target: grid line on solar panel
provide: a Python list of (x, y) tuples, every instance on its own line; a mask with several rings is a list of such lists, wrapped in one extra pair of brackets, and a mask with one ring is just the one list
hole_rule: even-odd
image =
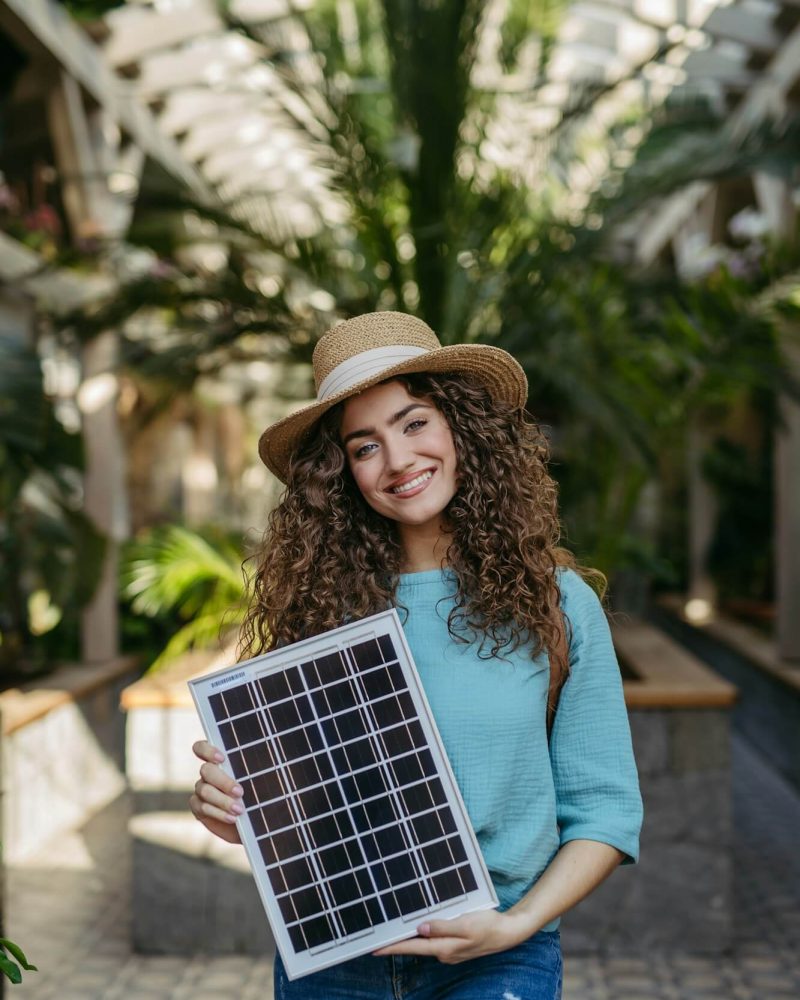
[[(264, 689), (268, 681), (275, 675), (268, 674), (222, 693), (212, 695), (209, 700), (217, 721), (232, 720), (241, 715), (251, 712), (257, 707), (253, 700), (252, 685), (258, 685), (265, 699), (270, 705), (279, 706), (295, 703), (298, 695), (305, 694), (307, 690), (302, 687), (278, 699), (269, 698)], [(388, 676), (392, 686), (384, 694), (389, 695), (395, 692), (407, 689), (407, 682), (396, 659), (391, 662), (378, 665), (360, 672), (358, 676), (365, 688), (375, 688), (376, 692), (381, 691), (377, 681)], [(307, 688), (308, 693), (322, 691), (348, 681), (352, 678), (348, 675), (323, 684), (311, 685)], [(221, 706), (225, 709), (224, 714), (216, 710)], [(374, 693), (370, 698), (377, 698)], [(232, 705), (229, 709), (228, 699)]]
[[(362, 700), (364, 692), (358, 690), (358, 685), (351, 682), (348, 682), (348, 687), (350, 695), (358, 699), (355, 704), (361, 703), (360, 708), (364, 704)], [(315, 699), (314, 705), (315, 709), (324, 711), (324, 707), (333, 708), (334, 706), (329, 699), (327, 691), (325, 694), (325, 706), (321, 705), (319, 701)], [(410, 845), (406, 838), (404, 838), (404, 847), (406, 851)], [(412, 867), (411, 876), (412, 878), (421, 873), (418, 872), (414, 873), (413, 865)], [(367, 773), (369, 770), (369, 766), (362, 769)], [(341, 734), (338, 733), (338, 726), (336, 726), (337, 732), (341, 740)], [(337, 707), (342, 707), (342, 702), (340, 701)], [(397, 687), (393, 683), (392, 687)], [(400, 818), (395, 815), (395, 819)], [(362, 845), (358, 844), (360, 848)], [(372, 874), (370, 871), (370, 877)]]
[[(406, 731), (410, 728), (414, 728), (416, 736), (410, 737), (411, 748), (425, 749), (424, 735), (419, 724), (413, 720), (409, 723), (403, 720), (383, 728), (378, 734), (382, 737), (388, 736), (392, 740), (401, 735), (400, 730)], [(357, 736), (347, 740), (337, 743), (335, 747), (317, 751), (304, 756), (292, 758), (292, 763), (301, 763), (324, 753), (329, 749), (335, 750), (341, 748), (346, 749), (366, 739), (364, 736)], [(277, 769), (277, 763), (273, 760), (272, 766), (253, 772), (243, 772), (248, 777), (255, 777), (265, 772)], [(402, 753), (394, 752), (387, 755), (391, 757), (400, 757)], [(263, 740), (256, 746), (265, 746), (267, 741)], [(239, 749), (253, 749), (253, 746)]]
[[(460, 847), (460, 838), (446, 835), (418, 845), (422, 851), (441, 845), (447, 845), (449, 859), (442, 864), (430, 867), (429, 874), (437, 874), (446, 872), (457, 867), (465, 862), (467, 856)], [(361, 872), (367, 872), (371, 865), (378, 864), (383, 864), (394, 859), (406, 856), (406, 851), (402, 850), (392, 854), (382, 855), (376, 860), (348, 870), (353, 874)], [(277, 899), (316, 883), (309, 872), (307, 876), (308, 881), (276, 893)], [(323, 881), (331, 881), (341, 877), (340, 873), (324, 876)], [(270, 871), (280, 869), (279, 865), (273, 865), (266, 870)], [(301, 858), (308, 858), (304, 854)]]
[[(308, 910), (301, 916), (297, 915), (293, 919), (286, 916), (290, 906), (297, 912), (295, 903), (291, 899), (299, 890), (277, 897), (281, 911), (287, 919), (287, 927), (302, 923), (303, 921), (320, 913), (329, 912), (319, 896), (316, 897), (316, 904), (320, 909)], [(343, 902), (338, 902), (332, 910), (335, 912), (345, 908), (355, 901), (366, 903), (372, 900), (379, 900), (382, 894), (393, 893), (418, 885), (416, 878), (411, 878), (404, 882), (393, 885), (390, 889), (372, 893), (365, 892), (360, 895), (350, 898)], [(460, 874), (465, 865), (461, 864), (436, 872), (436, 875), (448, 876), (454, 874)], [(453, 898), (452, 894), (448, 890), (447, 901)], [(311, 905), (314, 906), (314, 895), (311, 894)], [(445, 899), (437, 899), (437, 903), (445, 902)], [(306, 888), (316, 889), (315, 885)], [(461, 894), (466, 896), (466, 890)]]
[[(291, 770), (289, 770), (289, 779), (290, 789), (288, 793), (293, 802), (293, 809), (299, 808), (302, 813), (304, 822), (299, 822), (300, 835), (295, 843), (288, 848), (290, 858), (282, 858), (274, 845), (276, 841), (275, 835), (269, 835), (269, 846), (275, 851), (276, 857), (281, 863), (292, 859), (292, 846), (296, 847), (305, 842), (306, 848), (316, 851), (320, 845), (316, 844), (316, 839), (310, 834), (309, 821), (302, 800), (297, 797), (297, 792)], [(317, 884), (321, 899), (326, 904), (323, 908), (329, 919), (329, 931), (333, 930), (335, 938), (348, 936), (348, 930), (335, 914), (335, 901), (325, 883)], [(309, 861), (317, 879), (327, 873), (320, 867), (320, 858), (315, 854), (310, 854)], [(335, 669), (337, 663), (346, 668), (346, 662), (341, 655), (324, 658), (326, 668)], [(262, 704), (267, 715), (271, 719), (270, 705), (262, 702), (264, 691), (262, 686), (254, 697), (258, 703)], [(317, 700), (309, 698), (308, 705), (319, 723), (318, 712), (319, 705)], [(308, 671), (304, 668), (299, 675), (305, 687)], [(323, 680), (316, 665), (316, 661), (312, 661), (318, 680)], [(259, 845), (265, 861), (269, 860), (263, 845)], [(286, 746), (281, 741), (280, 748), (284, 757)], [(288, 767), (285, 761), (281, 761), (280, 768)], [(281, 739), (271, 734), (266, 739)], [(331, 747), (325, 747), (330, 757)], [(329, 708), (333, 707), (327, 701), (327, 695), (324, 695)], [(349, 684), (352, 694), (357, 693), (352, 690), (353, 685)], [(306, 941), (309, 947), (311, 942)], [(332, 805), (329, 799), (328, 805)]]
[[(422, 755), (413, 750), (385, 761), (392, 769), (396, 780), (398, 774), (406, 773), (405, 781), (395, 780), (397, 791), (436, 775), (435, 764), (429, 752), (424, 750)], [(296, 791), (312, 791), (339, 783), (343, 775), (336, 773), (330, 777), (309, 785), (299, 785), (294, 774), (293, 778)], [(271, 805), (283, 797), (283, 793), (270, 799), (259, 799), (248, 807), (247, 811)], [(244, 779), (245, 783), (260, 778), (277, 775), (281, 768), (275, 767)], [(346, 777), (356, 777), (373, 769), (377, 766), (372, 762), (354, 770), (346, 772)], [(424, 756), (425, 764), (420, 775), (412, 775), (410, 765), (411, 760), (421, 762)], [(322, 755), (318, 753), (294, 762), (285, 766), (291, 767), (298, 763)], [(376, 793), (375, 797), (385, 794), (385, 790)], [(363, 796), (360, 801), (368, 801), (369, 797)], [(395, 762), (400, 762), (399, 768), (394, 767)], [(404, 762), (409, 762), (407, 766)]]
[(246, 789), (247, 813), (294, 948), (312, 952), (382, 922), (429, 908), (469, 891), (462, 868), (476, 886), (450, 808), (390, 636), (383, 635), (274, 672), (209, 698), (233, 772)]
[[(262, 742), (271, 735), (292, 736), (300, 730), (316, 729), (319, 724), (340, 721), (342, 716), (378, 703), (381, 709), (388, 700), (408, 693), (408, 688), (397, 691), (393, 691), (370, 701), (356, 704), (330, 712), (316, 715), (312, 718), (293, 726), (284, 728), (277, 726), (269, 733), (263, 730), (248, 739), (238, 738), (237, 724), (245, 733), (250, 729), (250, 719), (254, 728), (256, 722), (263, 726), (264, 709), (268, 707), (271, 717), (273, 706), (261, 706), (244, 714), (218, 721), (218, 726), (225, 748), (243, 750)], [(337, 747), (345, 743), (351, 743), (364, 737), (360, 735), (346, 740), (333, 740)], [(379, 728), (387, 729), (404, 724), (407, 718), (403, 717), (400, 723), (392, 723)], [(230, 731), (237, 735), (237, 739), (232, 741), (227, 738)], [(413, 715), (408, 721), (414, 721)]]
[[(308, 822), (334, 817), (344, 813), (349, 814), (355, 806), (351, 804), (332, 809), (324, 813), (315, 814), (312, 820)], [(396, 791), (400, 792), (424, 785), (428, 787), (439, 787), (424, 778), (409, 784), (398, 787)], [(387, 792), (381, 792), (369, 798), (360, 800), (357, 806), (366, 806), (387, 796)], [(262, 803), (248, 812), (253, 812), (259, 808), (285, 802), (285, 798), (275, 798), (268, 802)], [(369, 827), (369, 832), (375, 833), (394, 825), (393, 821), (388, 821), (381, 825)], [(426, 806), (428, 811), (441, 809), (443, 804), (431, 798), (431, 803)], [(419, 815), (425, 812), (425, 808), (414, 812), (409, 812), (406, 817), (410, 823)], [(272, 829), (269, 835), (282, 833), (296, 823), (285, 827)], [(336, 785), (336, 778), (325, 784)]]

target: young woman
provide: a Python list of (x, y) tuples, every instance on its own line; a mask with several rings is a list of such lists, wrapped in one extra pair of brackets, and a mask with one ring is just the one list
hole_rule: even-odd
[[(474, 1000), (497, 996), (553, 1000), (562, 993), (558, 917), (593, 890), (622, 862), (636, 861), (642, 810), (620, 677), (601, 603), (567, 554), (558, 548), (556, 486), (546, 471), (546, 442), (524, 411), (528, 387), (521, 368), (508, 353), (486, 345), (442, 346), (419, 318), (385, 311), (361, 316), (332, 328), (320, 341), (313, 356), (318, 401), (265, 430), (260, 445), (261, 458), (288, 486), (272, 515), (254, 578), (254, 593), (243, 633), (242, 656), (252, 656), (396, 605), (501, 906), (450, 921), (429, 919), (416, 928), (417, 937), (290, 983), (276, 957), (275, 998)], [(204, 761), (190, 806), (195, 816), (218, 836), (237, 842), (236, 819), (242, 812), (241, 789), (219, 766), (225, 758), (217, 749), (202, 741), (193, 750)]]

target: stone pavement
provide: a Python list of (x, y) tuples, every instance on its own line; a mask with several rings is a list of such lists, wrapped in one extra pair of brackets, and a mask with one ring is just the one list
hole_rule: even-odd
[[(128, 939), (129, 854), (126, 834), (127, 804), (121, 799), (78, 832), (50, 844), (27, 863), (7, 873), (7, 934), (21, 943), (41, 972), (26, 974), (23, 984), (7, 991), (16, 1000), (237, 1000), (271, 1000), (271, 961), (239, 957), (148, 957), (131, 954)], [(708, 957), (687, 954), (641, 958), (566, 956), (564, 1000), (796, 1000), (800, 995), (800, 796), (737, 737), (733, 743), (736, 891), (736, 946), (732, 955)]]

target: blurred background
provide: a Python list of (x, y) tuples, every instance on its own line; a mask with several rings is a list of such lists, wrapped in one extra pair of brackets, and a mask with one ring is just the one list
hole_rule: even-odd
[(270, 938), (241, 858), (200, 837), (185, 809), (195, 775), (189, 747), (199, 733), (185, 679), (232, 661), (245, 592), (241, 565), (257, 543), (280, 487), (259, 462), (255, 444), (263, 426), (314, 397), (309, 361), (316, 340), (335, 320), (380, 308), (420, 314), (446, 343), (489, 342), (513, 352), (530, 378), (530, 409), (546, 430), (560, 487), (565, 545), (610, 577), (610, 603), (647, 808), (642, 865), (621, 873), (565, 921), (568, 997), (765, 997), (800, 996), (800, 872), (794, 847), (800, 810), (800, 2), (778, 0), (0, 0), (0, 708), (3, 734), (2, 831), (7, 872), (2, 908), (12, 945), (4, 946), (9, 978), (29, 961), (39, 966), (9, 990), (30, 997), (268, 997)]

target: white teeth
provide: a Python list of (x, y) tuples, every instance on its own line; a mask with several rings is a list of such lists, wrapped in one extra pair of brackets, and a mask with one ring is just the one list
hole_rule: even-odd
[(430, 471), (426, 471), (407, 483), (400, 486), (391, 488), (390, 492), (397, 494), (406, 492), (418, 486), (432, 477), (433, 473)]

